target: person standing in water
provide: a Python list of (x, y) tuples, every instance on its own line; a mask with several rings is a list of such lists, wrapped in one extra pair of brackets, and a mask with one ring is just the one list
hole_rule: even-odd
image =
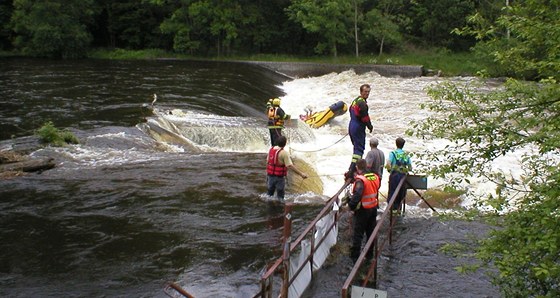
[(287, 143), (287, 139), (284, 135), (277, 138), (277, 144), (270, 149), (269, 152), (267, 162), (267, 192), (268, 196), (273, 196), (276, 191), (277, 196), (280, 201), (284, 201), (286, 178), (289, 168), (299, 175), (305, 180), (308, 176), (300, 170), (294, 165), (288, 152), (284, 148)]

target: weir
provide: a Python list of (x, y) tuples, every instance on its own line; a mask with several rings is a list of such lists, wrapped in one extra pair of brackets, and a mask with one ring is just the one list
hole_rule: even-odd
[[(182, 147), (188, 152), (221, 152), (225, 151), (242, 152), (264, 152), (270, 148), (270, 137), (266, 121), (247, 117), (231, 117), (199, 114), (176, 109), (169, 111), (154, 110), (154, 117), (148, 118), (146, 122), (139, 125), (140, 129), (157, 140)], [(284, 131), (291, 143), (303, 143), (316, 140), (311, 128), (296, 119), (287, 122)]]

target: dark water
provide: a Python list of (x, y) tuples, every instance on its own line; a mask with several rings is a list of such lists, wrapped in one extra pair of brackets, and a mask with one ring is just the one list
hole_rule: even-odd
[[(255, 66), (233, 63), (178, 61), (54, 61), (11, 59), (0, 62), (0, 137), (3, 150), (27, 138), (46, 121), (52, 121), (57, 128), (70, 128), (80, 139), (82, 144), (63, 148), (36, 149), (31, 155), (55, 157), (56, 168), (41, 173), (0, 180), (0, 297), (162, 297), (165, 282), (174, 281), (198, 297), (247, 297), (257, 293), (260, 274), (267, 263), (279, 257), (283, 207), (264, 198), (263, 153), (170, 150), (138, 128), (151, 114), (142, 105), (151, 101), (153, 92), (158, 94), (158, 107), (218, 116), (235, 116), (262, 119), (265, 100), (282, 94), (278, 87), (285, 78)], [(322, 206), (318, 204), (297, 204), (295, 208), (294, 232), (313, 217)]]

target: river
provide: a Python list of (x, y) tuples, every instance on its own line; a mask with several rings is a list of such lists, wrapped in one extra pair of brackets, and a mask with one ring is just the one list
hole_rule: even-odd
[[(30, 155), (55, 157), (56, 168), (41, 173), (0, 180), (0, 297), (166, 297), (162, 290), (168, 281), (177, 282), (197, 297), (250, 297), (258, 291), (258, 281), (264, 267), (280, 255), (280, 239), (282, 231), (282, 206), (266, 195), (264, 166), (269, 140), (264, 111), (268, 98), (281, 97), (283, 109), (295, 119), (307, 109), (321, 110), (340, 100), (350, 103), (364, 82), (373, 85), (369, 101), (375, 136), (380, 139), (380, 148), (387, 153), (393, 148), (394, 138), (403, 136), (410, 120), (421, 120), (428, 115), (418, 107), (427, 97), (425, 88), (442, 80), (436, 77), (388, 78), (372, 72), (358, 75), (351, 70), (322, 76), (293, 79), (253, 65), (229, 62), (163, 60), (145, 61), (111, 61), (101, 60), (59, 61), (28, 59), (3, 59), (0, 68), (0, 150), (10, 149), (13, 144), (30, 137), (44, 122), (51, 121), (59, 128), (71, 130), (80, 140), (80, 144), (59, 148), (47, 147), (34, 150)], [(294, 233), (299, 232), (322, 207), (322, 203), (340, 187), (351, 157), (352, 147), (346, 133), (349, 116), (345, 113), (317, 130), (292, 120), (285, 131), (295, 163), (311, 176), (306, 180), (290, 177), (287, 201), (294, 203)], [(439, 143), (409, 138), (404, 148), (414, 152)], [(409, 208), (411, 215), (428, 216), (426, 209)], [(158, 101), (150, 108), (153, 94), (157, 94)], [(453, 78), (459, 81), (473, 78)]]

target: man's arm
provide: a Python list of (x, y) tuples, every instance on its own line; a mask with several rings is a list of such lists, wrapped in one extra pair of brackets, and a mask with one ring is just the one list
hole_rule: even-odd
[(359, 179), (357, 179), (354, 185), (354, 191), (348, 203), (350, 210), (355, 210), (358, 205), (361, 201), (363, 191), (364, 187), (363, 181)]
[(369, 109), (367, 104), (366, 101), (360, 101), (359, 103), (358, 101), (359, 113), (358, 118), (365, 124), (370, 131), (370, 133), (372, 132), (373, 128), (370, 117), (368, 111)]
[(288, 165), (287, 167), (292, 170), (304, 179), (308, 178), (308, 176), (292, 164)]

